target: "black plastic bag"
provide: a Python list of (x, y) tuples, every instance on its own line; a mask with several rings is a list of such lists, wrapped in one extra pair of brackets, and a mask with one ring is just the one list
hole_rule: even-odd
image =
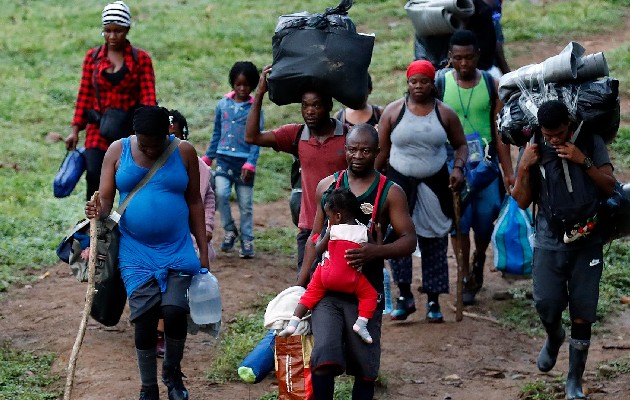
[(363, 105), (368, 95), (367, 73), (371, 60), (374, 43), (374, 36), (357, 34), (354, 24), (346, 15), (353, 1), (344, 0), (335, 8), (326, 10), (325, 14), (313, 14), (301, 13), (281, 16), (272, 41), (273, 55), (272, 71), (268, 78), (270, 100), (279, 105), (301, 102), (302, 94), (307, 90), (316, 90), (324, 94), (329, 95), (348, 107), (358, 109)]
[(519, 94), (511, 97), (499, 113), (498, 124), (498, 129), (503, 143), (514, 145), (520, 147), (525, 145), (532, 137), (534, 130), (530, 125), (519, 105), (519, 101), (520, 93)]
[(620, 81), (609, 77), (597, 80), (588, 82), (577, 85), (579, 90), (577, 104), (577, 119), (585, 121), (583, 129), (588, 132), (599, 134), (607, 144), (611, 143), (616, 136), (620, 123), (620, 107), (618, 86)]

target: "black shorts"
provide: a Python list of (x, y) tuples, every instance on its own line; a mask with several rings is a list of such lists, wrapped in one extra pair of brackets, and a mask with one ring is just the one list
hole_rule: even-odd
[(167, 288), (166, 292), (162, 293), (155, 277), (143, 284), (134, 291), (129, 298), (130, 318), (132, 322), (157, 304), (162, 306), (169, 305), (177, 306), (182, 308), (189, 312), (188, 297), (188, 289), (192, 279), (192, 275), (182, 273), (174, 271), (169, 271), (167, 282)]
[(603, 253), (601, 244), (596, 244), (568, 251), (550, 250), (535, 248), (533, 254), (532, 276), (533, 280), (533, 296), (537, 311), (542, 321), (551, 323), (560, 319), (564, 309), (569, 306), (571, 320), (582, 319), (590, 323), (595, 323), (599, 291), (599, 283), (602, 275), (603, 265)]
[(382, 311), (378, 306), (373, 317), (368, 321), (367, 328), (373, 340), (372, 344), (365, 343), (358, 334), (353, 331), (352, 327), (358, 316), (358, 302), (354, 296), (350, 295), (329, 293), (313, 308), (311, 320), (314, 339), (314, 346), (311, 358), (311, 367), (314, 372), (318, 367), (334, 365), (338, 367), (334, 374), (339, 375), (345, 372), (350, 375), (367, 380), (376, 380), (380, 366)]

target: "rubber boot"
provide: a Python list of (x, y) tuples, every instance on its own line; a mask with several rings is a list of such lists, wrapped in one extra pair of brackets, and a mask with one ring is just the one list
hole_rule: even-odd
[(156, 349), (142, 350), (136, 349), (138, 364), (142, 386), (139, 397), (140, 400), (159, 400), (159, 391), (157, 383), (157, 370)]
[(565, 389), (568, 400), (583, 399), (587, 399), (582, 390), (582, 379), (588, 354), (588, 350), (590, 345), (590, 340), (579, 340), (571, 338), (569, 348), (569, 367)]
[(549, 372), (555, 366), (560, 348), (564, 341), (566, 335), (560, 321), (552, 324), (544, 323), (547, 333), (547, 338), (543, 346), (540, 351), (537, 361), (537, 367), (542, 372)]
[(162, 381), (167, 387), (169, 400), (189, 400), (189, 394), (182, 381), (182, 377), (185, 377), (181, 370), (180, 364), (183, 357), (185, 343), (185, 339), (178, 340), (165, 336), (165, 354), (162, 373)]
[(475, 298), (477, 294), (483, 286), (484, 276), (485, 254), (480, 255), (478, 256), (475, 249), (471, 258), (472, 271), (468, 276), (464, 277), (463, 305), (473, 305), (475, 302)]
[(149, 386), (142, 386), (139, 397), (139, 400), (159, 400), (159, 389), (157, 384)]

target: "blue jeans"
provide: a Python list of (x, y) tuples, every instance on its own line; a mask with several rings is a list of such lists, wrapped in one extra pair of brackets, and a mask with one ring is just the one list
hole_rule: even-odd
[(222, 175), (217, 174), (215, 178), (215, 185), (216, 205), (221, 217), (222, 224), (224, 231), (236, 231), (235, 223), (231, 213), (230, 204), (230, 198), (232, 190), (232, 186), (234, 186), (240, 214), (240, 232), (242, 240), (252, 241), (254, 239), (253, 232), (253, 186), (241, 183), (240, 177), (230, 179)]

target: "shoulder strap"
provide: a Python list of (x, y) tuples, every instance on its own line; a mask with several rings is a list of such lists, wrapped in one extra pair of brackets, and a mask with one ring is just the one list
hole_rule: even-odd
[(435, 102), (434, 110), (437, 118), (444, 130), (448, 132), (446, 125), (445, 125), (440, 113), (438, 103), (439, 105), (440, 100), (436, 99)]
[[(495, 83), (494, 79), (490, 73), (484, 70), (481, 70), (482, 76), (486, 85), (490, 100), (491, 104), (491, 113), (493, 115), (496, 104), (497, 95), (496, 90)], [(494, 123), (494, 118), (493, 120), (491, 116), (491, 123)]]
[(345, 170), (341, 170), (343, 171), (339, 171), (339, 174), (336, 182), (335, 189), (339, 188), (341, 185), (343, 181), (343, 177), (345, 172)]
[(99, 109), (102, 113), (100, 102), (100, 95), (98, 81), (98, 67), (100, 63), (98, 56), (104, 45), (102, 45), (93, 48), (92, 58), (93, 62), (93, 85), (95, 89), (95, 96), (99, 105)]
[(162, 166), (178, 146), (181, 140), (175, 137), (164, 152), (160, 156), (147, 173), (128, 195), (116, 211), (112, 212), (109, 218), (117, 224), (119, 221), (127, 206), (135, 194), (146, 185), (149, 181)]
[(376, 105), (372, 105), (372, 107), (373, 115), (377, 122), (379, 121), (382, 113), (381, 112), (380, 108)]
[(405, 114), (408, 95), (409, 94), (405, 94), (404, 100), (400, 111), (395, 121), (392, 125), (390, 131), (390, 135), (396, 127), (400, 122)]
[(437, 92), (437, 97), (439, 100), (443, 100), (444, 96), (445, 84), (445, 77), (446, 73), (452, 70), (452, 68), (445, 68), (441, 69), (436, 72), (436, 76), (434, 80), (434, 82)]
[(339, 120), (343, 124), (347, 123), (346, 122), (345, 108), (340, 109), (335, 116), (335, 119)]
[(368, 225), (369, 232), (372, 233), (378, 213), (378, 207), (380, 202), (380, 198), (383, 190), (385, 186), (387, 180), (385, 175), (379, 173), (379, 181), (377, 189), (377, 192), (374, 205), (373, 204), (373, 209), (371, 219)]
[(300, 139), (301, 136), (305, 126), (306, 125), (302, 124), (301, 125), (297, 132), (294, 140), (292, 146), (292, 150), (293, 154), (297, 159), (298, 155), (298, 147)]
[(137, 48), (132, 46), (131, 49), (132, 53), (132, 57), (135, 63), (136, 62), (137, 64), (139, 57), (138, 49)]

